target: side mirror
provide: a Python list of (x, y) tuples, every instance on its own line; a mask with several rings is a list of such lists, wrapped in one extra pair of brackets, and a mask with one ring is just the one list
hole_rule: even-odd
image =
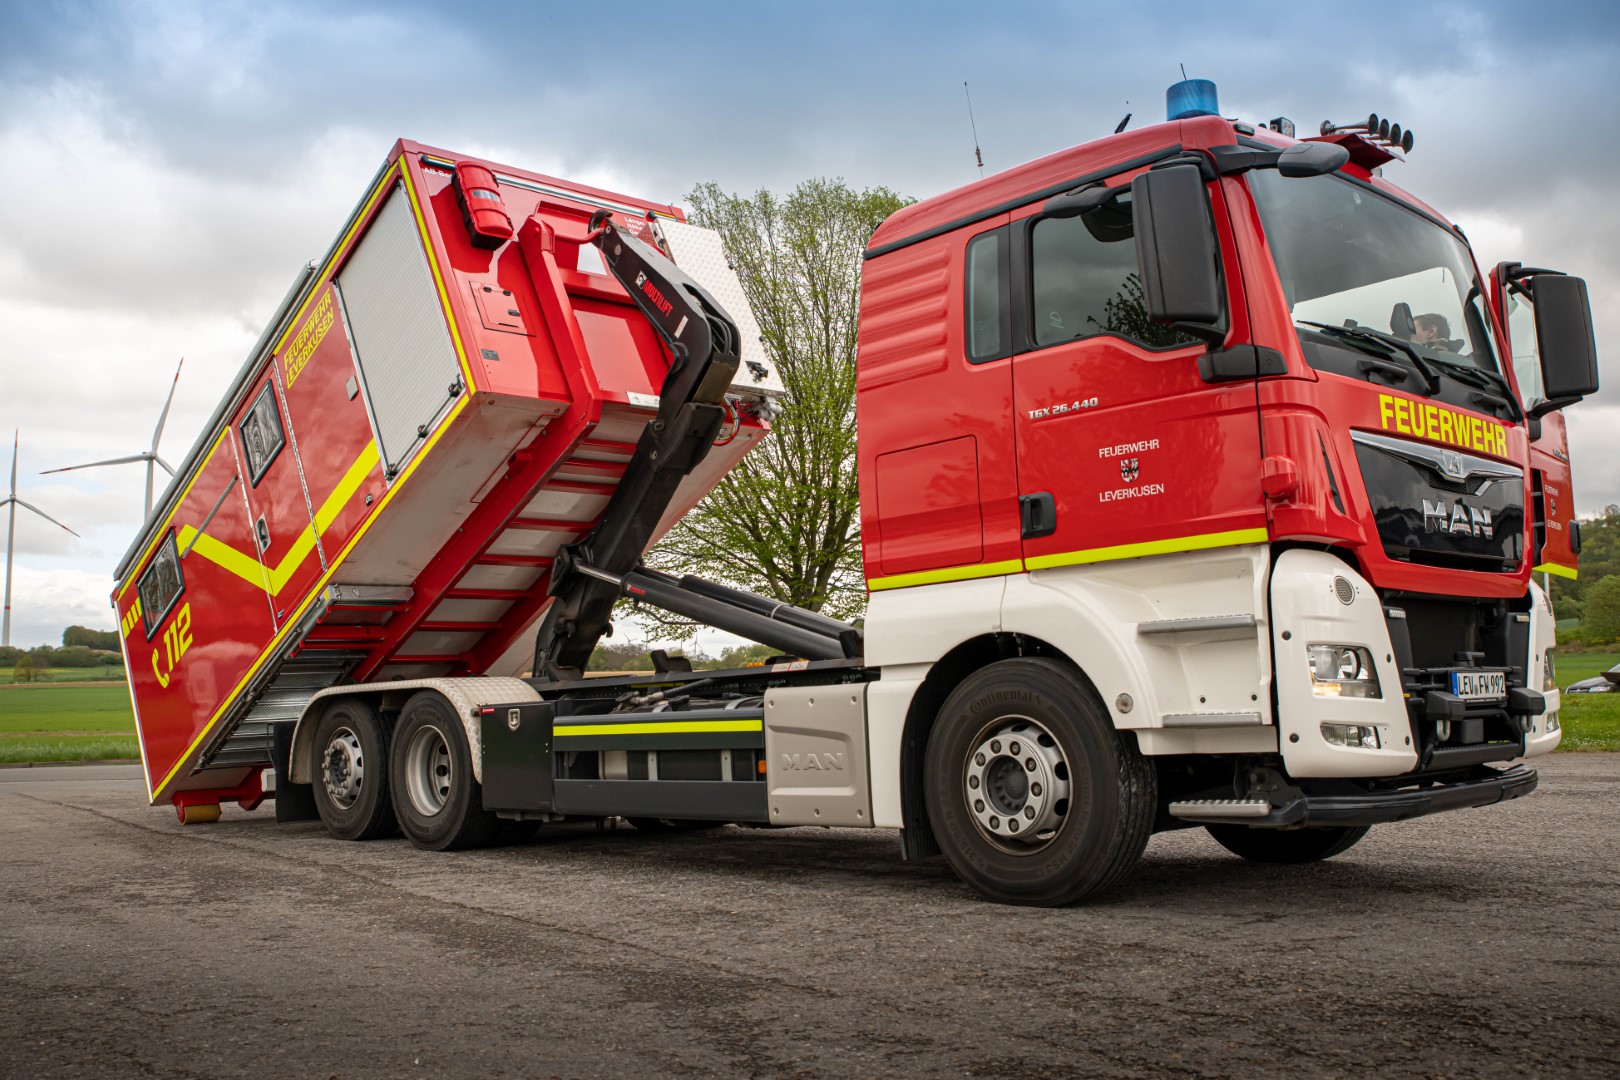
[(1564, 275), (1542, 274), (1535, 276), (1532, 284), (1536, 331), (1545, 400), (1533, 410), (1539, 415), (1564, 407), (1596, 392), (1599, 386), (1597, 355), (1588, 291), (1584, 279)]
[(1224, 312), (1215, 230), (1201, 170), (1189, 163), (1151, 170), (1137, 176), (1131, 186), (1133, 224), (1138, 264), (1149, 318), (1173, 324), (1207, 340), (1219, 341), (1223, 333), (1216, 327)]

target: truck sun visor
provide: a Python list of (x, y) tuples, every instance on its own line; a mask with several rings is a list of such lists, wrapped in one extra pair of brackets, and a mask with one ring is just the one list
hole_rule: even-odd
[(482, 165), (464, 162), (455, 166), (454, 184), (457, 200), (472, 243), (479, 248), (494, 249), (513, 238), (514, 230), (492, 170)]

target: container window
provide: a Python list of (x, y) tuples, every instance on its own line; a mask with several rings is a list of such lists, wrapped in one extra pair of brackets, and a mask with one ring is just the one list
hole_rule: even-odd
[(280, 418), (273, 386), (268, 381), (240, 426), (241, 439), (252, 484), (256, 486), (285, 443), (284, 429)]
[(971, 362), (981, 362), (1006, 357), (1010, 352), (1010, 323), (1007, 299), (1007, 233), (1004, 228), (975, 237), (966, 248), (965, 294), (967, 357)]
[(1077, 217), (1041, 219), (1034, 224), (1031, 242), (1032, 337), (1037, 348), (1102, 334), (1127, 338), (1151, 348), (1173, 347), (1196, 341), (1191, 335), (1149, 319), (1137, 263), (1129, 194), (1124, 194), (1092, 212)]
[(139, 580), (138, 589), (146, 638), (151, 639), (184, 591), (185, 585), (174, 532), (171, 530), (152, 561)]

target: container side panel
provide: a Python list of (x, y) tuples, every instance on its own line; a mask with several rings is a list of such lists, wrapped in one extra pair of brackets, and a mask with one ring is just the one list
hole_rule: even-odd
[(383, 465), (389, 473), (398, 469), (421, 441), (419, 431), (430, 424), (452, 397), (450, 388), (461, 380), (457, 359), (409, 203), (403, 192), (396, 191), (386, 202), (337, 280), (363, 375), (363, 392), (367, 393), (380, 436)]
[(214, 445), (177, 508), (174, 518), (172, 557), (181, 590), (165, 613), (144, 611), (143, 596), (162, 596), (173, 589), (157, 590), (153, 562), (169, 557), (170, 540), (166, 537), (130, 580), (148, 585), (127, 590), (119, 598), (120, 629), (124, 636), (149, 786), (153, 790), (191, 748), (207, 720), (275, 633), (267, 597), (267, 583), (255, 550), (252, 528), (241, 482), (231, 489), (232, 478), (238, 475), (238, 459), (227, 433)]
[(297, 327), (277, 356), (288, 412), (315, 517), (317, 535), (330, 561), (365, 520), (370, 508), (385, 492), (383, 471), (349, 343), (342, 307), (335, 289), (328, 284), (320, 289), (302, 326)]

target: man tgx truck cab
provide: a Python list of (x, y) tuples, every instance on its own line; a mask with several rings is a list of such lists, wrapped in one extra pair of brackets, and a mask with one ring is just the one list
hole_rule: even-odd
[[(1535, 586), (1527, 420), (1596, 391), (1596, 358), (1583, 282), (1555, 274), (1535, 278), (1542, 403), (1527, 411), (1505, 374), (1506, 340), (1464, 236), (1435, 211), (1377, 174), (1412, 142), (1375, 119), (1303, 142), (1207, 114), (1070, 149), (901, 211), (879, 229), (866, 253), (859, 380), (863, 525), (870, 598), (865, 659), (884, 673), (872, 687), (874, 743), (895, 748), (910, 845), (925, 825), (961, 873), (993, 895), (1055, 895), (1112, 877), (1116, 843), (1139, 850), (1145, 829), (1198, 822), (1239, 855), (1298, 862), (1341, 852), (1377, 822), (1513, 797), (1534, 787), (1531, 769), (1497, 767), (1557, 746), (1556, 694), (1544, 673), (1553, 620)], [(1006, 763), (1012, 743), (1057, 749), (1022, 774), (1084, 777), (1062, 789), (1064, 828), (1032, 831), (1057, 810)], [(1416, 323), (1436, 313), (1450, 325), (1446, 340), (1421, 344)], [(1078, 840), (1104, 820), (1115, 840)]]

